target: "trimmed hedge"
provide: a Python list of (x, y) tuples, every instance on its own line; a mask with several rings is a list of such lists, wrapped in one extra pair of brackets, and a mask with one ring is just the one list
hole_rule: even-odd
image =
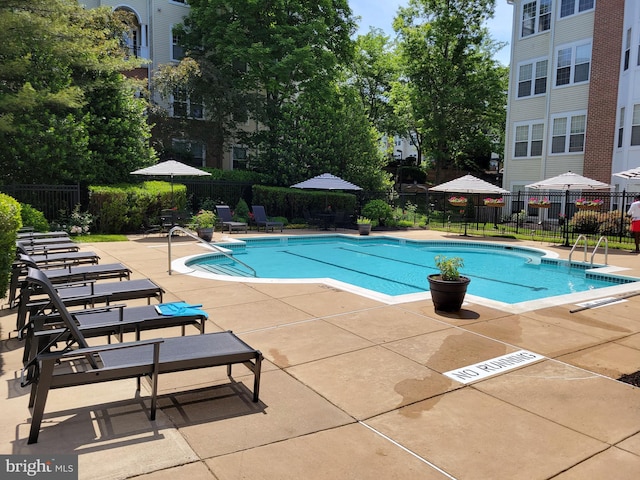
[(349, 193), (342, 193), (327, 191), (307, 190), (282, 187), (274, 187), (259, 185), (253, 185), (253, 204), (264, 206), (269, 216), (279, 216), (291, 219), (304, 217), (304, 211), (323, 211), (330, 205), (333, 212), (343, 211), (352, 214), (356, 208), (356, 195)]
[(15, 259), (15, 250), (18, 230), (22, 227), (21, 211), (21, 207), (18, 201), (7, 195), (0, 193), (0, 298), (5, 298), (9, 284), (12, 263)]
[(162, 210), (175, 207), (179, 210), (184, 210), (187, 204), (186, 195), (186, 186), (181, 184), (175, 184), (171, 186), (170, 182), (150, 181), (137, 185), (99, 186), (89, 186), (90, 198), (88, 210), (95, 218), (95, 232), (112, 234), (125, 233), (137, 233), (154, 224), (158, 224)]

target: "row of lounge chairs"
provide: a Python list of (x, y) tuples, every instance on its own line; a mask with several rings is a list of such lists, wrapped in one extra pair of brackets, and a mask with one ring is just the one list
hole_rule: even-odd
[[(217, 215), (223, 228), (228, 228), (229, 233), (235, 230), (244, 230), (245, 234), (248, 230), (248, 224), (245, 222), (234, 221), (232, 213), (228, 205), (218, 205), (216, 207)], [(252, 205), (252, 211), (258, 232), (261, 228), (265, 228), (265, 232), (270, 228), (273, 232), (275, 228), (279, 228), (282, 233), (283, 229), (283, 223), (278, 221), (270, 221), (267, 216), (264, 206), (256, 205)]]
[[(162, 288), (149, 279), (130, 280), (131, 270), (122, 264), (80, 265), (70, 250), (71, 259), (57, 258), (56, 268), (49, 268), (48, 262), (39, 263), (26, 253), (21, 253), (14, 264), (18, 317), (17, 324), (18, 338), (24, 341), (23, 366), (20, 385), (30, 389), (29, 404), (33, 414), (27, 443), (37, 443), (49, 390), (129, 378), (136, 379), (136, 391), (140, 392), (142, 376), (150, 380), (150, 420), (156, 419), (159, 374), (226, 365), (228, 377), (232, 380), (232, 365), (242, 363), (254, 373), (253, 401), (258, 403), (262, 354), (248, 345), (231, 332), (205, 333), (206, 313), (197, 305), (190, 305), (183, 302), (162, 303)], [(140, 340), (140, 331), (181, 326), (183, 336)], [(128, 306), (112, 302), (147, 298), (147, 306)], [(107, 343), (91, 347), (86, 339), (107, 336)], [(199, 335), (186, 335), (185, 326), (196, 326)], [(123, 342), (125, 333), (135, 333), (135, 340)], [(160, 303), (151, 305), (152, 298)], [(113, 336), (118, 343), (110, 343)], [(103, 281), (115, 278), (119, 281)]]

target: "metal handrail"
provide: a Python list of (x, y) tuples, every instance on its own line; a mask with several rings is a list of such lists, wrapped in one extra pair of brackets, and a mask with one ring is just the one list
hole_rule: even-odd
[(587, 258), (587, 238), (584, 234), (580, 234), (576, 240), (569, 254), (569, 266), (571, 266), (571, 261), (572, 255), (577, 246), (581, 239), (585, 240), (584, 241), (584, 262), (586, 262)]
[[(608, 263), (608, 240), (605, 236), (601, 236), (595, 246), (591, 255), (590, 264), (593, 265), (595, 255), (600, 244), (604, 239), (605, 245), (605, 265), (609, 264)], [(572, 255), (578, 244), (581, 239), (585, 240), (584, 241), (584, 262), (588, 261), (587, 260), (587, 238), (584, 234), (580, 234), (576, 240), (570, 252), (569, 257), (569, 266), (571, 266)]]
[(254, 277), (257, 277), (257, 272), (251, 267), (245, 263), (230, 255), (218, 246), (214, 244), (212, 244), (193, 234), (182, 227), (178, 226), (173, 226), (170, 230), (168, 234), (168, 272), (170, 276), (172, 274), (171, 263), (172, 259), (171, 246), (171, 241), (174, 231), (180, 231), (186, 234), (192, 238), (202, 243), (208, 247), (219, 253), (220, 253), (229, 259), (242, 265), (252, 272)]
[(591, 258), (591, 265), (593, 265), (594, 257), (596, 253), (596, 251), (600, 244), (603, 239), (605, 243), (605, 265), (608, 265), (608, 240), (605, 236), (601, 236), (598, 241), (592, 253)]

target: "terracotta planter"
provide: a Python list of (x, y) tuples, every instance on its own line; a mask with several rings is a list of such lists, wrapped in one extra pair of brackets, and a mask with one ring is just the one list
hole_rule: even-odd
[(485, 202), (484, 205), (488, 207), (499, 208), (501, 208), (505, 206), (505, 204), (504, 202), (500, 203), (492, 202)]
[(435, 309), (440, 311), (451, 312), (459, 311), (466, 295), (467, 287), (470, 282), (469, 278), (464, 276), (460, 276), (459, 280), (442, 280), (440, 274), (433, 274), (428, 276), (432, 300), (434, 304)]
[(198, 236), (209, 243), (212, 240), (214, 231), (214, 228), (201, 228), (197, 230), (197, 232)]
[(449, 202), (452, 206), (459, 207), (464, 207), (466, 206), (468, 202), (466, 201), (462, 202), (458, 202), (450, 201)]
[(531, 203), (527, 205), (531, 208), (535, 208), (546, 209), (550, 208), (550, 204), (535, 204)]

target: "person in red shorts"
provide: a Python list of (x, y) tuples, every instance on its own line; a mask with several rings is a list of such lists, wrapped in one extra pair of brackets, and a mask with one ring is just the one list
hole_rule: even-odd
[(640, 254), (640, 194), (634, 196), (634, 201), (629, 208), (627, 213), (631, 218), (631, 232), (633, 232), (635, 243), (635, 252)]

